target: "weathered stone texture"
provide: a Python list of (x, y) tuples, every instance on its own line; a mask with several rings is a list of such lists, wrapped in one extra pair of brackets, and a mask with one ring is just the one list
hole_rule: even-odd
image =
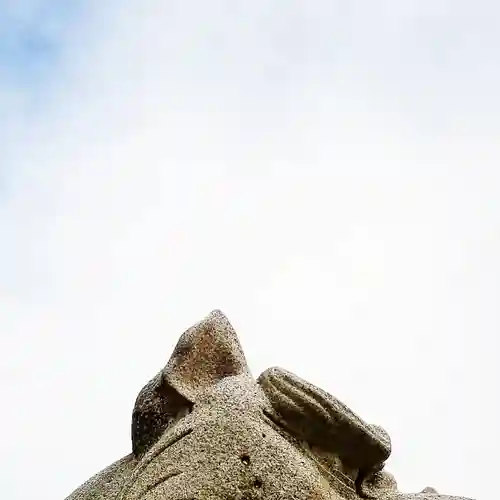
[(404, 494), (398, 491), (396, 482), (383, 466), (391, 451), (390, 437), (382, 428), (366, 423), (335, 397), (279, 367), (267, 370), (256, 380), (252, 377), (236, 334), (221, 311), (215, 311), (182, 335), (167, 365), (139, 392), (132, 415), (132, 452), (86, 482), (69, 496), (67, 500), (354, 500), (362, 498), (377, 500), (468, 500), (439, 494), (430, 487), (417, 494)]

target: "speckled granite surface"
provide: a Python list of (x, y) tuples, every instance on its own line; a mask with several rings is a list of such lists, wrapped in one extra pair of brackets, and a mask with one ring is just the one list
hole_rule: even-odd
[(385, 471), (384, 463), (391, 453), (390, 437), (381, 427), (366, 423), (333, 396), (281, 368), (267, 369), (256, 381), (251, 375), (238, 339), (227, 318), (219, 310), (214, 312), (183, 334), (166, 366), (139, 392), (132, 415), (132, 452), (90, 479), (70, 495), (67, 500), (240, 500), (248, 499), (291, 500), (354, 500), (361, 498), (380, 500), (468, 500), (461, 497), (441, 495), (430, 487), (417, 494), (400, 493), (392, 475)]

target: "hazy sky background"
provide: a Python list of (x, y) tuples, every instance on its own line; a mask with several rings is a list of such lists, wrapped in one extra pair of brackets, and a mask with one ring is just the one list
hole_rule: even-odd
[(255, 376), (271, 365), (281, 365), (336, 395), (367, 420), (384, 426), (393, 438), (393, 454), (388, 465), (403, 491), (419, 491), (429, 484), (442, 492), (486, 500), (498, 497), (500, 276), (500, 8), (494, 0), (209, 1), (71, 1), (0, 0), (0, 390), (2, 394), (0, 461), (2, 496), (11, 500), (61, 500), (88, 477), (130, 451), (130, 421), (133, 402), (142, 385), (165, 364), (180, 334), (215, 308), (223, 309), (237, 330)]

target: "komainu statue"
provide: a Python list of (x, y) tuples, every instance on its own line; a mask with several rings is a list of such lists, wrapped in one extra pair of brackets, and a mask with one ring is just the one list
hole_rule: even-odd
[(281, 368), (267, 369), (256, 381), (251, 375), (238, 339), (230, 323), (220, 311), (215, 311), (182, 335), (167, 365), (139, 392), (132, 415), (132, 449), (130, 453), (90, 479), (70, 495), (67, 500), (356, 500), (468, 500), (461, 497), (441, 495), (431, 488), (425, 488), (421, 493), (405, 494), (399, 492), (393, 476), (386, 471), (384, 465), (391, 452), (390, 438), (383, 428), (366, 423), (333, 396)]

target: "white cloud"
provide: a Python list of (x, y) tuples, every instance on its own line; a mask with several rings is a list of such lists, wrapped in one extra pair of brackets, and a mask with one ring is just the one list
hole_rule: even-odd
[[(82, 27), (66, 33), (62, 65), (36, 115), (20, 115), (22, 104), (11, 104), (9, 155), (0, 170), (7, 182), (1, 209), (0, 285), (3, 365), (2, 390), (9, 409), (2, 416), (7, 434), (2, 444), (9, 499), (62, 497), (97, 470), (127, 452), (131, 405), (140, 386), (164, 364), (181, 331), (214, 308), (222, 308), (237, 327), (255, 373), (274, 363), (289, 368), (342, 398), (364, 417), (385, 426), (393, 436), (394, 450), (390, 465), (403, 489), (417, 491), (428, 484), (442, 491), (480, 499), (493, 498), (494, 465), (500, 438), (492, 424), (499, 419), (497, 345), (500, 264), (498, 143), (499, 73), (496, 55), (500, 39), (491, 21), (499, 14), (493, 2), (385, 2), (377, 3), (301, 2), (157, 2), (95, 4)], [(29, 468), (31, 484), (22, 479)]]

